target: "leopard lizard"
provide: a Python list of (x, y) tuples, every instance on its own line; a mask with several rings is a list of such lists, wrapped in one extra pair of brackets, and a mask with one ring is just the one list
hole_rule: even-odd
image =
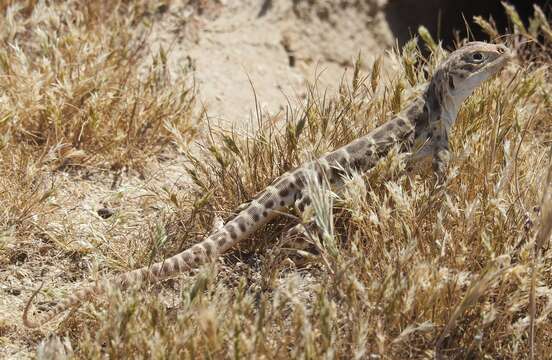
[(447, 163), (450, 156), (449, 143), (449, 132), (456, 119), (461, 104), (479, 85), (502, 69), (512, 56), (508, 48), (503, 45), (480, 42), (471, 42), (454, 51), (438, 66), (422, 94), (411, 102), (402, 112), (369, 133), (338, 149), (282, 175), (252, 200), (233, 218), (199, 243), (161, 262), (121, 274), (111, 279), (105, 279), (85, 287), (64, 299), (47, 312), (41, 313), (36, 321), (29, 318), (30, 304), (40, 289), (35, 292), (28, 301), (23, 314), (23, 322), (27, 327), (36, 328), (49, 321), (67, 309), (75, 307), (88, 298), (104, 293), (109, 287), (123, 288), (136, 283), (158, 281), (188, 271), (216, 258), (243, 240), (272, 219), (293, 206), (301, 213), (312, 202), (306, 190), (306, 181), (308, 176), (319, 180), (326, 179), (332, 187), (339, 187), (343, 182), (343, 176), (351, 171), (366, 172), (388, 153), (392, 147), (398, 146), (400, 151), (411, 153), (409, 162), (415, 164), (421, 159), (432, 157), (433, 168), (438, 178), (445, 175)]

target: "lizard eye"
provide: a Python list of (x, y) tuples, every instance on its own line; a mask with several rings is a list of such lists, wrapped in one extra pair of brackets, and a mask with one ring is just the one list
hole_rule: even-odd
[(481, 62), (482, 61), (484, 57), (482, 53), (478, 52), (472, 54), (472, 59), (477, 62)]

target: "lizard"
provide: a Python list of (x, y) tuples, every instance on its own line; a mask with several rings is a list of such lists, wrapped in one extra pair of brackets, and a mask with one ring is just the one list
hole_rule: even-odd
[(480, 42), (470, 42), (450, 53), (436, 69), (420, 95), (412, 100), (403, 110), (386, 122), (365, 135), (340, 148), (281, 175), (242, 208), (235, 217), (219, 227), (202, 241), (179, 253), (160, 262), (93, 283), (62, 300), (51, 309), (39, 315), (36, 320), (29, 318), (31, 303), (40, 290), (35, 290), (26, 305), (23, 314), (23, 323), (30, 328), (36, 328), (52, 320), (63, 312), (79, 305), (88, 298), (104, 293), (111, 287), (123, 289), (133, 284), (159, 281), (189, 271), (217, 258), (274, 218), (293, 207), (301, 213), (312, 203), (307, 190), (308, 176), (320, 182), (325, 179), (332, 188), (338, 188), (344, 183), (344, 176), (352, 171), (367, 172), (395, 146), (402, 152), (409, 153), (411, 163), (415, 164), (422, 159), (432, 158), (432, 166), (438, 180), (446, 176), (447, 164), (450, 158), (449, 135), (462, 103), (480, 85), (503, 68), (512, 57), (512, 53), (505, 45)]

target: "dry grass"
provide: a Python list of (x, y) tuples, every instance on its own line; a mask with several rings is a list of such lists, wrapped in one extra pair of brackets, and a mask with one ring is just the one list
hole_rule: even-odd
[[(150, 11), (144, 3), (90, 2), (69, 1), (53, 5), (36, 4), (28, 7), (15, 3), (6, 8), (3, 19), (8, 26), (2, 28), (0, 62), (1, 76), (0, 81), (2, 111), (0, 115), (3, 147), (15, 146), (29, 152), (38, 152), (50, 162), (56, 162), (61, 169), (67, 166), (107, 166), (114, 170), (126, 166), (140, 166), (147, 158), (160, 152), (162, 148), (174, 140), (175, 132), (182, 138), (188, 138), (195, 133), (196, 128), (191, 116), (194, 92), (181, 79), (171, 84), (166, 73), (166, 54), (161, 50), (156, 55), (146, 51), (148, 29), (145, 22)], [(144, 57), (152, 57), (151, 65), (146, 65)]]
[[(144, 47), (149, 19), (157, 8), (142, 2), (74, 2), (4, 6), (3, 18), (14, 26), (2, 28), (0, 58), (1, 167), (0, 308), (0, 357), (24, 357), (35, 351), (38, 358), (341, 358), (372, 359), (429, 358), (437, 354), (449, 358), (528, 358), (532, 346), (537, 356), (552, 352), (552, 292), (550, 232), (551, 214), (550, 148), (552, 139), (550, 67), (552, 60), (542, 53), (538, 66), (521, 67), (515, 64), (477, 91), (463, 106), (452, 138), (454, 155), (448, 183), (437, 189), (428, 171), (407, 177), (401, 157), (393, 153), (366, 176), (354, 175), (340, 194), (317, 192), (315, 219), (323, 231), (314, 236), (321, 256), (306, 257), (285, 247), (285, 230), (299, 221), (293, 216), (283, 218), (263, 229), (239, 249), (194, 274), (123, 294), (115, 292), (70, 314), (57, 327), (32, 331), (23, 328), (19, 317), (29, 292), (46, 279), (41, 306), (71, 292), (87, 279), (142, 266), (183, 249), (209, 231), (216, 214), (227, 218), (235, 207), (265, 187), (276, 175), (365, 133), (403, 107), (444, 53), (436, 47), (426, 63), (413, 41), (396, 57), (402, 66), (396, 77), (386, 82), (376, 71), (366, 76), (357, 70), (351, 85), (345, 84), (335, 98), (323, 98), (314, 87), (304, 105), (290, 110), (281, 121), (258, 114), (256, 132), (244, 134), (206, 127), (194, 151), (186, 154), (185, 165), (193, 184), (188, 186), (170, 176), (169, 166), (199, 129), (193, 114), (193, 91), (178, 81), (169, 82), (163, 67), (164, 53), (152, 54)], [(115, 215), (105, 220), (94, 214), (100, 203), (117, 210)], [(150, 56), (157, 60), (150, 67), (142, 60)], [(166, 175), (175, 186), (163, 186)], [(529, 337), (533, 317), (534, 338)]]

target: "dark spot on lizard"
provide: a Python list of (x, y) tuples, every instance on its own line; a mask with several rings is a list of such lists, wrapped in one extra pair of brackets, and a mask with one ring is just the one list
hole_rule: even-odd
[(452, 75), (449, 75), (448, 84), (449, 82), (449, 87), (454, 90), (455, 88), (454, 79)]
[(348, 153), (352, 155), (356, 154), (362, 150), (363, 148), (367, 146), (367, 140), (365, 139), (359, 139), (355, 141), (354, 141), (349, 145), (345, 147), (345, 148)]
[(403, 128), (401, 127), (405, 127), (406, 126), (406, 122), (401, 118), (397, 118), (397, 126)]
[[(234, 224), (226, 224), (224, 227), (229, 234), (232, 239), (236, 239), (238, 236), (238, 234), (236, 234), (236, 229), (234, 228)], [(225, 238), (224, 234), (220, 234), (223, 235), (219, 237), (219, 239), (224, 238)]]
[(305, 187), (307, 174), (305, 170), (301, 169), (302, 170), (297, 171), (295, 175), (296, 180), (296, 184), (298, 188), (302, 188)]
[(244, 219), (240, 217), (239, 217), (234, 220), (238, 223), (238, 225), (239, 227), (242, 232), (245, 232), (247, 229), (246, 224)]
[(252, 219), (253, 217), (254, 221), (258, 221), (259, 219), (259, 215), (258, 215), (261, 210), (261, 209), (255, 206), (252, 206), (247, 209), (248, 216), (249, 215)]
[(365, 166), (366, 162), (364, 158), (357, 158), (351, 164), (354, 169), (361, 170)]

